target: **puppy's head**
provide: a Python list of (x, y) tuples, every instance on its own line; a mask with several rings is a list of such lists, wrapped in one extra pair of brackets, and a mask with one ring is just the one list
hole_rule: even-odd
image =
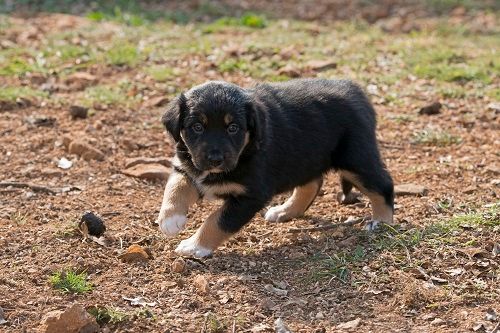
[(181, 94), (170, 103), (162, 119), (165, 126), (176, 142), (182, 142), (187, 148), (193, 164), (198, 170), (212, 173), (230, 171), (236, 167), (241, 153), (250, 145), (258, 149), (258, 145), (261, 138), (261, 130), (256, 105), (249, 93), (237, 86), (226, 82), (212, 81), (193, 88), (187, 92)]

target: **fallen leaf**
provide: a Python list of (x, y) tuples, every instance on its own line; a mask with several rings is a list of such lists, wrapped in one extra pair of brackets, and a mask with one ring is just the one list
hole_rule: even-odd
[(276, 295), (281, 296), (287, 296), (288, 292), (287, 290), (283, 290), (283, 289), (276, 288), (270, 284), (266, 284), (264, 287), (265, 290)]
[(141, 296), (138, 296), (134, 298), (128, 298), (124, 296), (122, 296), (123, 299), (130, 302), (130, 305), (135, 306), (143, 306), (155, 307), (157, 303), (155, 302), (150, 302), (145, 298)]
[(2, 307), (0, 307), (0, 325), (2, 325), (8, 323), (7, 319), (6, 321), (5, 318), (4, 311)]
[(135, 262), (146, 262), (149, 258), (150, 260), (150, 255), (144, 248), (137, 244), (133, 244), (128, 248), (126, 252), (120, 255), (119, 258), (124, 262), (130, 263)]
[(500, 243), (495, 243), (493, 247), (492, 252), (493, 257), (495, 257), (499, 255), (500, 255)]
[(448, 273), (452, 276), (455, 276), (463, 274), (465, 271), (464, 269), (460, 268), (453, 268), (455, 269), (449, 269), (444, 271)]
[(338, 325), (337, 324), (337, 329), (353, 329), (359, 326), (361, 319), (359, 318), (357, 318), (351, 321), (345, 322)]
[(430, 278), (432, 281), (440, 284), (444, 284), (448, 283), (448, 280), (435, 276), (431, 275)]
[(471, 259), (474, 257), (479, 257), (488, 254), (486, 251), (481, 248), (468, 248), (466, 249), (458, 249), (458, 251), (463, 253), (469, 257)]
[(281, 317), (279, 317), (275, 322), (275, 332), (278, 333), (292, 333), (285, 323)]
[(493, 308), (488, 308), (486, 312), (486, 320), (491, 321), (496, 321), (498, 319), (498, 315), (497, 314)]

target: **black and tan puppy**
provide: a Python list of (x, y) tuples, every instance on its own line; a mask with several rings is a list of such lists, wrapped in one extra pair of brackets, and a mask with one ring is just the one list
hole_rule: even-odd
[(305, 79), (273, 84), (260, 84), (252, 89), (244, 89), (230, 83), (215, 81), (196, 86), (172, 101), (162, 119), (165, 126), (176, 142), (176, 153), (173, 164), (175, 169), (167, 183), (158, 221), (161, 230), (168, 236), (174, 236), (185, 227), (188, 208), (200, 198), (218, 198), (224, 200), (222, 206), (209, 216), (193, 236), (181, 242), (175, 251), (180, 254), (201, 257), (208, 256), (224, 241), (239, 230), (278, 193), (294, 190), (291, 197), (281, 205), (270, 208), (265, 215), (266, 221), (285, 221), (301, 215), (308, 209), (320, 189), (324, 174), (331, 170), (339, 171), (344, 195), (348, 195), (354, 186), (369, 197), (373, 211), (373, 220), (366, 225), (368, 229), (374, 228), (379, 220), (390, 224), (393, 219), (393, 185), (391, 177), (383, 165), (377, 146), (375, 133), (376, 121), (374, 109), (361, 89), (354, 83), (344, 80)]

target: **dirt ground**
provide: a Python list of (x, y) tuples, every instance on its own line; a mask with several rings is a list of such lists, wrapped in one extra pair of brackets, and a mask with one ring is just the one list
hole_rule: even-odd
[[(7, 322), (0, 326), (0, 332), (36, 332), (44, 315), (77, 303), (87, 308), (97, 306), (115, 312), (114, 320), (99, 320), (102, 332), (276, 332), (275, 321), (280, 317), (292, 332), (492, 332), (499, 325), (500, 301), (500, 77), (498, 11), (461, 6), (451, 8), (447, 17), (410, 13), (402, 18), (389, 10), (368, 21), (320, 21), (321, 17), (293, 13), (279, 17), (248, 14), (230, 19), (192, 21), (186, 24), (170, 20), (151, 21), (138, 14), (95, 12), (81, 16), (47, 13), (32, 15), (0, 15), (0, 304)], [(395, 227), (386, 226), (372, 235), (363, 231), (361, 225), (341, 226), (345, 220), (370, 215), (367, 198), (352, 206), (337, 203), (338, 175), (328, 174), (321, 193), (304, 217), (287, 223), (269, 224), (260, 215), (209, 259), (185, 258), (186, 268), (181, 272), (172, 272), (176, 244), (193, 233), (218, 203), (200, 202), (190, 210), (188, 227), (175, 239), (165, 239), (154, 224), (160, 206), (165, 181), (130, 177), (123, 173), (128, 159), (136, 157), (171, 158), (174, 149), (159, 121), (164, 104), (179, 92), (207, 80), (224, 79), (247, 87), (261, 80), (279, 81), (299, 77), (339, 77), (355, 79), (366, 89), (377, 109), (380, 150), (396, 184), (412, 184), (426, 187), (422, 193), (396, 196)], [(92, 288), (86, 293), (62, 293), (48, 281), (58, 271), (84, 272)], [(101, 216), (106, 224), (105, 243), (84, 239), (77, 226), (85, 210)], [(149, 249), (152, 258), (139, 263), (126, 263), (118, 258), (133, 243)], [(97, 152), (93, 158), (67, 146), (79, 139)], [(72, 104), (90, 109), (86, 119), (73, 118), (69, 111)], [(436, 115), (419, 114), (419, 109), (439, 101)], [(125, 298), (143, 297), (152, 304), (134, 307)], [(57, 167), (63, 157), (73, 163), (68, 169)], [(340, 224), (323, 232), (313, 228)], [(284, 202), (286, 195), (275, 197), (273, 204)]]

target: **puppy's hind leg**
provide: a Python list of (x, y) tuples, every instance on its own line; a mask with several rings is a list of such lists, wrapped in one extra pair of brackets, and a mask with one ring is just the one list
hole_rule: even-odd
[(340, 171), (342, 176), (349, 180), (357, 188), (370, 199), (372, 210), (372, 220), (367, 223), (365, 227), (369, 232), (376, 229), (379, 222), (383, 222), (389, 224), (393, 224), (394, 198), (393, 184), (389, 173), (383, 168), (377, 168), (377, 172), (371, 172), (368, 174), (361, 172), (357, 173), (352, 171), (342, 170)]
[(352, 183), (347, 179), (343, 176), (341, 174), (340, 178), (342, 191), (337, 194), (337, 199), (340, 204), (347, 205), (354, 204), (360, 202), (359, 199), (359, 193), (356, 192), (352, 192), (353, 187), (353, 183)]
[(302, 216), (312, 203), (316, 197), (322, 185), (323, 178), (320, 177), (304, 185), (294, 188), (292, 196), (287, 201), (281, 205), (272, 207), (265, 213), (265, 220), (272, 222), (283, 222), (299, 216)]

